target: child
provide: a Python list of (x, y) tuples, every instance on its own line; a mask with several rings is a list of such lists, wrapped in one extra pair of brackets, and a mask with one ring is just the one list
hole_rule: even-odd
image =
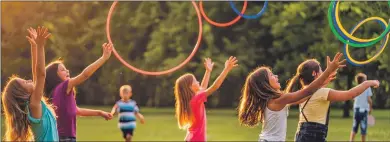
[[(370, 115), (373, 109), (372, 106), (372, 98), (371, 100), (372, 93), (371, 88), (367, 88), (361, 95), (357, 96), (354, 100), (354, 109), (353, 126), (352, 131), (350, 137), (350, 141), (354, 141), (355, 136), (358, 131), (359, 124), (360, 124), (361, 132), (361, 138), (363, 142), (366, 140), (367, 128), (367, 117), (369, 113)], [(367, 80), (367, 76), (362, 73), (360, 73), (356, 75), (355, 80), (358, 84), (360, 84)]]
[(113, 108), (112, 107), (111, 115), (115, 115), (115, 112), (119, 112), (119, 121), (118, 126), (121, 130), (123, 134), (123, 138), (127, 141), (131, 141), (133, 136), (133, 132), (136, 127), (136, 117), (140, 120), (143, 125), (144, 123), (144, 119), (143, 115), (139, 112), (139, 109), (134, 100), (130, 99), (132, 96), (132, 88), (128, 85), (123, 85), (120, 89), (120, 94), (121, 100), (117, 101)]
[(4, 109), (5, 121), (5, 126), (6, 130), (4, 140), (7, 141), (58, 141), (59, 139), (57, 131), (56, 122), (53, 110), (43, 97), (45, 80), (45, 61), (44, 46), (47, 39), (51, 34), (47, 32), (47, 28), (41, 27), (43, 28), (38, 27), (37, 31), (31, 28), (28, 29), (30, 34), (27, 38), (31, 45), (32, 67), (33, 81), (29, 80), (25, 80), (14, 76), (8, 82), (2, 95), (2, 105)]
[(213, 84), (208, 89), (207, 86), (208, 82), (213, 65), (210, 59), (206, 59), (206, 63), (205, 64), (206, 68), (206, 72), (202, 81), (201, 87), (196, 79), (193, 74), (187, 74), (183, 75), (177, 79), (175, 85), (174, 89), (176, 104), (176, 115), (178, 122), (179, 128), (183, 129), (187, 129), (187, 133), (185, 141), (206, 141), (206, 113), (204, 103), (209, 96), (220, 87), (227, 75), (233, 68), (237, 66), (237, 61), (235, 57), (230, 57), (225, 63), (225, 68)]
[(288, 93), (282, 93), (280, 90), (280, 86), (277, 75), (274, 75), (268, 67), (261, 67), (249, 74), (244, 85), (239, 107), (239, 119), (240, 123), (251, 127), (258, 125), (259, 121), (263, 123), (262, 130), (260, 137), (260, 141), (285, 141), (286, 137), (288, 104), (292, 103), (312, 94), (321, 87), (330, 75), (337, 69), (345, 66), (345, 61), (339, 62), (342, 55), (341, 53), (337, 53), (332, 62), (328, 58), (328, 66), (325, 72), (317, 79), (307, 87), (296, 92)]
[(108, 60), (111, 54), (112, 48), (112, 44), (103, 43), (103, 56), (83, 70), (83, 72), (75, 77), (70, 78), (69, 71), (62, 62), (58, 61), (53, 62), (49, 64), (46, 68), (46, 74), (47, 74), (45, 86), (45, 92), (52, 98), (52, 102), (55, 107), (56, 105), (56, 111), (58, 123), (58, 132), (60, 137), (60, 141), (76, 141), (76, 115), (83, 116), (100, 116), (105, 118), (107, 120), (112, 118), (111, 114), (100, 110), (95, 110), (80, 108), (76, 104), (74, 88), (78, 85), (82, 83), (86, 80), (100, 67)]
[[(341, 91), (335, 90), (328, 88), (322, 88), (316, 91), (311, 97), (305, 98), (295, 103), (300, 103), (301, 113), (299, 118), (299, 122), (296, 137), (296, 141), (301, 142), (310, 142), (314, 141), (319, 142), (325, 142), (328, 130), (329, 110), (330, 102), (343, 101), (350, 100), (359, 95), (365, 90), (371, 86), (378, 86), (380, 82), (371, 80), (372, 81), (367, 81), (359, 85), (354, 88), (347, 91)], [(319, 63), (316, 59), (312, 59), (301, 63), (297, 69), (297, 73), (293, 78), (288, 84), (287, 91), (290, 92), (298, 89), (304, 88), (314, 80), (322, 76), (322, 71)]]

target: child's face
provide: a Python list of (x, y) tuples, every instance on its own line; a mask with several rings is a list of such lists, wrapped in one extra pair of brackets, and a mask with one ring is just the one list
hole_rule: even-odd
[(193, 77), (193, 81), (191, 87), (192, 91), (194, 92), (198, 92), (200, 88), (199, 82), (198, 82), (194, 76)]
[(59, 64), (58, 67), (57, 73), (61, 80), (65, 81), (66, 80), (70, 79), (69, 69), (68, 71), (65, 66), (63, 64)]
[(32, 93), (34, 89), (34, 85), (32, 80), (26, 80), (19, 78), (17, 78), (16, 81), (30, 94)]
[(129, 89), (123, 89), (123, 91), (121, 93), (121, 98), (127, 100), (131, 98), (132, 94), (132, 89), (131, 88)]
[(268, 71), (268, 73), (269, 83), (272, 88), (276, 90), (280, 90), (281, 86), (280, 88), (280, 83), (278, 81), (278, 76), (273, 74), (271, 71)]

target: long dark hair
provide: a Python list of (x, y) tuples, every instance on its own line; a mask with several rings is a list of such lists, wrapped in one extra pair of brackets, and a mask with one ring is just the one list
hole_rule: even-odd
[(315, 59), (310, 59), (301, 63), (298, 67), (295, 75), (288, 83), (287, 87), (285, 91), (288, 92), (294, 92), (301, 89), (304, 86), (309, 84), (315, 80), (315, 76), (312, 75), (313, 71), (317, 73), (319, 73), (320, 69), (320, 63)]
[(270, 84), (268, 74), (272, 70), (268, 67), (263, 66), (256, 69), (251, 73), (247, 77), (243, 88), (239, 106), (238, 111), (239, 109), (239, 120), (241, 124), (251, 127), (258, 125), (258, 123), (263, 121), (264, 117), (264, 111), (266, 107), (269, 100), (274, 99), (280, 97), (281, 93), (279, 90), (275, 90)]
[(51, 99), (52, 97), (53, 91), (57, 85), (58, 86), (61, 82), (63, 82), (59, 76), (58, 75), (58, 69), (59, 65), (63, 63), (62, 60), (57, 60), (50, 63), (50, 64), (46, 66), (46, 70), (45, 87), (45, 91), (46, 97)]

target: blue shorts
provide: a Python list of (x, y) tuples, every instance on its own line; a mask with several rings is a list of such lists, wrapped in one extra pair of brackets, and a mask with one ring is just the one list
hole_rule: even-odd
[(354, 113), (353, 125), (352, 129), (355, 134), (358, 132), (359, 124), (360, 124), (361, 131), (361, 135), (366, 135), (367, 131), (367, 119), (368, 113), (367, 111), (361, 112), (360, 113), (359, 108), (355, 108)]
[(129, 133), (132, 137), (133, 135), (133, 133), (134, 129), (121, 129), (121, 130), (123, 134), (123, 138), (126, 139), (126, 137)]

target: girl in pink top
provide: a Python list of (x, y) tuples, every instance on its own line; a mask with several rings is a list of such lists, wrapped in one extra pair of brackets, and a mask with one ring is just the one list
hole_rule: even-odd
[(235, 57), (230, 57), (225, 63), (225, 68), (216, 80), (211, 86), (212, 87), (207, 88), (211, 70), (212, 70), (214, 63), (212, 63), (210, 59), (206, 59), (205, 62), (206, 72), (200, 86), (199, 83), (196, 79), (193, 74), (188, 73), (183, 75), (177, 79), (175, 85), (174, 89), (176, 104), (175, 103), (176, 111), (176, 115), (178, 122), (179, 128), (183, 129), (187, 129), (187, 133), (185, 141), (206, 141), (206, 116), (204, 103), (209, 95), (210, 95), (219, 88), (229, 72), (235, 67), (237, 66), (237, 61)]

